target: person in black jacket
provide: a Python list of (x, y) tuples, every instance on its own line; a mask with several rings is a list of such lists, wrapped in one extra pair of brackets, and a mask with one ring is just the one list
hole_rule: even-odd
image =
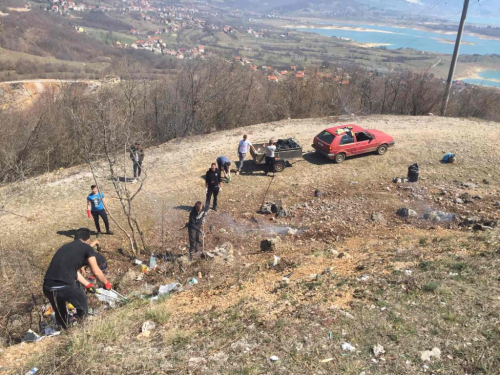
[[(205, 220), (205, 213), (203, 204), (199, 200), (194, 206), (190, 213), (189, 218), (188, 227), (189, 243), (190, 241), (189, 256), (192, 261), (193, 252), (198, 253), (199, 251), (198, 246), (200, 242), (200, 233), (203, 237), (206, 234), (200, 229)], [(202, 252), (202, 258), (204, 255)]]
[(66, 302), (70, 303), (76, 308), (78, 317), (82, 318), (86, 316), (88, 312), (88, 305), (87, 298), (84, 292), (79, 288), (78, 283), (82, 284), (88, 292), (95, 293), (95, 286), (82, 276), (80, 269), (85, 265), (89, 265), (93, 273), (105, 286), (108, 291), (112, 288), (110, 283), (104, 275), (98, 265), (97, 261), (96, 252), (92, 246), (98, 243), (98, 240), (89, 245), (90, 239), (90, 230), (86, 228), (81, 228), (77, 230), (74, 241), (61, 247), (54, 255), (44, 278), (43, 288), (43, 292), (50, 302), (55, 314), (56, 322), (63, 328), (68, 328), (68, 315), (66, 307)]
[(212, 163), (211, 168), (207, 171), (205, 179), (206, 193), (205, 211), (208, 211), (212, 195), (213, 195), (213, 205), (212, 209), (217, 212), (217, 200), (219, 192), (221, 189), (220, 185), (221, 181), (220, 171), (217, 168), (216, 163)]

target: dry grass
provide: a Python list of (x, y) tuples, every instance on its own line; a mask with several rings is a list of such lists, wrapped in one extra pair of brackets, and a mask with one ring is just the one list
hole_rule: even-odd
[[(371, 117), (356, 121), (361, 125), (386, 131), (396, 137), (397, 146), (384, 157), (371, 156), (351, 159), (338, 166), (310, 157), (279, 174), (270, 190), (269, 199), (283, 199), (293, 215), (273, 221), (255, 214), (268, 179), (256, 173), (237, 177), (222, 190), (220, 213), (208, 215), (206, 247), (210, 249), (230, 240), (234, 247), (235, 261), (194, 262), (182, 271), (173, 264), (165, 275), (146, 276), (146, 283), (184, 282), (201, 272), (200, 284), (154, 305), (140, 298), (118, 309), (102, 313), (82, 327), (70, 331), (28, 362), (25, 356), (17, 368), (8, 348), (0, 358), (0, 365), (25, 370), (34, 363), (45, 373), (149, 373), (252, 374), (273, 373), (418, 374), (428, 365), (428, 372), (448, 374), (471, 373), (494, 373), (498, 367), (499, 312), (498, 229), (477, 234), (452, 222), (435, 224), (421, 219), (402, 220), (394, 215), (398, 207), (407, 206), (421, 213), (430, 208), (463, 215), (498, 218), (498, 210), (491, 204), (498, 199), (498, 152), (493, 138), (484, 139), (483, 134), (499, 135), (496, 123), (434, 118)], [(151, 242), (160, 246), (161, 201), (168, 207), (190, 205), (204, 194), (202, 175), (210, 161), (220, 154), (232, 155), (239, 133), (227, 132), (175, 141), (147, 152), (147, 165), (151, 177), (141, 204)], [(81, 205), (88, 181), (74, 169), (2, 189), (0, 197), (15, 188), (18, 193), (8, 202), (17, 212), (36, 216), (57, 199), (60, 204), (52, 223), (22, 222), (20, 218), (0, 216), (0, 224), (6, 228), (5, 246), (20, 234), (12, 229), (17, 225), (29, 244), (32, 233), (55, 233), (63, 222), (66, 228), (82, 226), (86, 220), (73, 214)], [(330, 120), (303, 120), (260, 125), (245, 129), (252, 140), (294, 134), (306, 147), (312, 136), (328, 125)], [(180, 254), (186, 242), (186, 233), (178, 230), (188, 215), (180, 208), (167, 210), (165, 249)], [(304, 230), (298, 237), (284, 235), (276, 254), (282, 258), (282, 266), (277, 269), (269, 266), (273, 254), (258, 254), (259, 242), (276, 228), (290, 226)], [(111, 259), (112, 278), (118, 279), (130, 265), (115, 250), (123, 245), (120, 236), (102, 239), (105, 250)], [(404, 175), (408, 165), (418, 160), (425, 180), (408, 190), (390, 182), (392, 177)], [(465, 206), (452, 203), (453, 195), (465, 191), (458, 184), (472, 178), (480, 186), (471, 192), (485, 197)], [(47, 236), (37, 247), (44, 264), (56, 247), (68, 240), (62, 236)], [(420, 361), (420, 352), (435, 347), (442, 349), (441, 359), (425, 364)], [(458, 165), (448, 166), (438, 163), (444, 149), (458, 153)], [(143, 321), (154, 320), (157, 326), (149, 338), (139, 336)], [(373, 358), (371, 346), (381, 343), (387, 352), (380, 358)], [(386, 222), (376, 224), (370, 220), (371, 211), (383, 212)], [(43, 204), (32, 207), (24, 200), (37, 194)], [(356, 352), (342, 352), (340, 344), (347, 341), (356, 347)], [(182, 155), (196, 145), (198, 153), (187, 160)], [(316, 188), (330, 193), (327, 197), (313, 198)], [(348, 253), (351, 257), (338, 259), (331, 250)], [(142, 285), (136, 282), (122, 292), (131, 292)], [(438, 202), (440, 188), (451, 193)], [(289, 283), (282, 281), (282, 276), (292, 273)], [(268, 359), (274, 354), (281, 359), (275, 363)], [(341, 312), (348, 311), (354, 320)]]

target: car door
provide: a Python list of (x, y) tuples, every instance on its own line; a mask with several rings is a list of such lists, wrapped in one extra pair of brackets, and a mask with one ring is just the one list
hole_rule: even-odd
[(376, 148), (376, 143), (374, 138), (365, 132), (357, 132), (355, 133), (356, 141), (356, 154), (360, 154), (367, 153), (374, 151)]
[(341, 136), (341, 137), (338, 144), (338, 150), (339, 151), (335, 150), (335, 154), (342, 152), (346, 154), (346, 156), (350, 156), (355, 155), (357, 146), (355, 141), (354, 134), (355, 133), (346, 133)]

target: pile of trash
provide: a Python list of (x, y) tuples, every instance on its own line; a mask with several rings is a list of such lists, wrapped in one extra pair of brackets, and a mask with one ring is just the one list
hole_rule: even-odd
[(213, 259), (217, 257), (219, 257), (224, 260), (228, 262), (232, 262), (234, 259), (234, 250), (233, 246), (230, 242), (226, 242), (219, 247), (215, 247), (213, 251), (206, 251), (205, 253), (207, 257)]
[(456, 219), (456, 214), (446, 213), (442, 211), (430, 211), (432, 212), (428, 212), (423, 215), (423, 219), (430, 220), (435, 223), (437, 222), (448, 221), (455, 221)]
[(280, 139), (276, 142), (275, 146), (276, 144), (277, 151), (284, 151), (288, 150), (299, 149), (300, 147), (296, 140), (291, 137), (290, 138), (284, 139)]
[(282, 201), (277, 201), (276, 203), (274, 202), (265, 202), (261, 207), (259, 211), (259, 213), (264, 214), (275, 214), (276, 217), (284, 217), (288, 216), (288, 212), (285, 206)]

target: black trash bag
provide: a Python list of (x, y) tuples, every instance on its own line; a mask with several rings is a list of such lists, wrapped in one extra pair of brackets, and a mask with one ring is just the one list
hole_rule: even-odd
[(282, 151), (293, 149), (298, 149), (300, 146), (295, 142), (293, 138), (288, 138), (286, 139), (278, 139), (278, 141), (276, 143), (277, 150)]
[(408, 182), (418, 182), (419, 174), (419, 168), (417, 163), (416, 163), (409, 166), (408, 171)]

